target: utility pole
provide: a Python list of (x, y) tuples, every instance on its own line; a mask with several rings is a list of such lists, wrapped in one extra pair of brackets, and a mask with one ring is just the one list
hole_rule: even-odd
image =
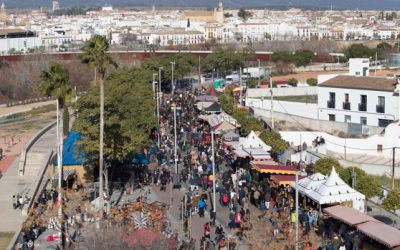
[(152, 89), (153, 91), (153, 98), (155, 101), (156, 95), (155, 87), (156, 81), (156, 79), (155, 79), (157, 75), (157, 73), (153, 73)]
[(261, 70), (260, 59), (257, 59), (258, 63), (258, 86), (262, 85), (261, 84), (261, 75), (260, 77)]
[[(161, 92), (157, 91), (153, 94), (155, 94), (156, 103), (156, 107), (157, 123), (157, 144), (159, 149), (160, 147), (160, 139), (161, 135), (160, 126), (160, 112), (159, 103), (160, 99), (159, 98), (160, 93)], [(157, 73), (154, 73), (153, 76), (153, 89), (156, 90), (155, 85), (156, 81), (155, 80), (156, 75), (157, 77)]]
[(176, 117), (176, 111), (181, 109), (179, 106), (178, 108), (174, 102), (171, 106), (172, 109), (174, 113), (174, 172), (177, 176), (178, 172), (178, 164), (177, 147), (177, 134)]
[(60, 107), (60, 101), (61, 100), (57, 99), (57, 130), (56, 128), (57, 136), (57, 162), (59, 174), (58, 177), (58, 193), (59, 207), (58, 212), (59, 220), (61, 227), (61, 242), (60, 240), (61, 249), (64, 249), (64, 239), (63, 220), (62, 203), (63, 205), (62, 198), (62, 188), (63, 164), (62, 160), (63, 160), (62, 156), (63, 144), (63, 137), (62, 133), (63, 129), (60, 128), (61, 123), (60, 118), (60, 111), (59, 113)]
[(216, 215), (216, 182), (215, 165), (215, 160), (214, 143), (214, 130), (211, 130), (211, 138), (212, 156), (212, 164), (213, 182), (213, 207), (214, 219)]
[(162, 91), (161, 86), (162, 82), (161, 75), (163, 68), (162, 66), (159, 66), (159, 95), (160, 101), (159, 101), (160, 103), (159, 104), (161, 105), (161, 95)]
[(273, 92), (272, 88), (273, 86), (272, 81), (272, 77), (270, 74), (270, 96), (271, 106), (270, 110), (271, 120), (271, 124), (273, 130), (274, 128), (274, 118), (273, 103)]
[(173, 95), (175, 91), (174, 76), (175, 61), (169, 63), (171, 63), (171, 68), (172, 72), (171, 77), (172, 93), (172, 95)]
[(375, 67), (374, 76), (378, 75), (377, 74), (377, 53), (376, 51), (375, 58)]
[(298, 231), (299, 231), (298, 224), (298, 219), (299, 205), (298, 198), (299, 200), (298, 189), (298, 170), (296, 170), (295, 179), (295, 204), (296, 202), (295, 207), (296, 218), (295, 225), (295, 234), (296, 246), (296, 250), (298, 250), (298, 242), (299, 238)]
[(396, 147), (393, 147), (392, 152), (393, 152), (392, 163), (392, 190), (396, 189), (395, 188), (395, 153)]
[(241, 108), (242, 105), (242, 88), (241, 90), (242, 86), (242, 69), (240, 66), (239, 73), (239, 104)]
[(202, 85), (201, 80), (201, 59), (199, 54), (198, 59), (198, 82), (200, 86), (200, 90)]

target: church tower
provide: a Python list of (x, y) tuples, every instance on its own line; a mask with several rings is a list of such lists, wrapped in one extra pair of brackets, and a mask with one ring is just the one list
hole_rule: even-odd
[(1, 5), (0, 10), (0, 16), (5, 16), (6, 14), (5, 6), (4, 1)]
[(60, 9), (60, 4), (58, 0), (53, 0), (52, 3), (52, 10), (53, 12), (59, 9)]
[(222, 1), (219, 1), (218, 7), (214, 9), (214, 20), (219, 23), (224, 23), (224, 16), (223, 5)]

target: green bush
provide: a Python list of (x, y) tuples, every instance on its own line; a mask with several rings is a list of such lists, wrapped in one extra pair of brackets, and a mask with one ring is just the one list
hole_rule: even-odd
[(306, 81), (309, 86), (317, 86), (318, 81), (317, 80), (316, 78), (308, 78)]

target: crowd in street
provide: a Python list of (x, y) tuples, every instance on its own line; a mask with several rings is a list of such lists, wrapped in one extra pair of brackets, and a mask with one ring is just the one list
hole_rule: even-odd
[[(211, 222), (204, 224), (204, 234), (200, 244), (207, 244), (207, 249), (224, 249), (226, 245), (225, 230), (229, 230), (240, 240), (251, 240), (251, 234), (265, 234), (265, 237), (286, 242), (294, 238), (296, 217), (295, 204), (295, 191), (289, 186), (278, 185), (266, 175), (255, 172), (250, 168), (250, 160), (237, 157), (224, 147), (221, 138), (215, 137), (215, 177), (212, 170), (211, 127), (206, 123), (197, 118), (201, 112), (195, 108), (194, 95), (188, 92), (164, 98), (160, 110), (160, 129), (154, 131), (154, 141), (160, 136), (161, 145), (155, 156), (160, 167), (153, 172), (154, 183), (160, 185), (160, 189), (165, 191), (165, 185), (170, 181), (174, 180), (174, 120), (171, 104), (180, 107), (176, 117), (177, 131), (177, 155), (180, 180), (187, 185), (188, 191), (182, 199), (183, 218), (186, 232), (188, 231), (188, 218), (196, 214), (203, 218), (208, 210)], [(349, 229), (343, 227), (339, 229), (336, 222), (324, 219), (324, 215), (305, 198), (301, 197), (299, 209), (299, 239), (305, 239), (310, 232), (316, 233), (323, 243), (324, 249), (358, 249), (361, 245), (360, 237), (354, 232), (349, 233)], [(213, 204), (212, 191), (214, 177), (216, 182), (217, 202), (220, 207), (215, 215), (213, 208), (218, 204)], [(260, 232), (252, 232), (255, 223), (259, 223), (260, 220), (267, 230)], [(303, 243), (305, 249), (318, 249), (307, 241)], [(222, 221), (226, 221), (227, 225), (221, 226), (216, 220), (216, 216)], [(215, 227), (214, 239), (210, 238), (211, 227)], [(323, 143), (323, 138), (318, 138), (318, 143)]]

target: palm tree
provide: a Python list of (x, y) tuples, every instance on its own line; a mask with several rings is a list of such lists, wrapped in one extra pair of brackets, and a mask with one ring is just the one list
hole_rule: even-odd
[[(57, 147), (58, 167), (59, 173), (58, 180), (59, 192), (58, 197), (60, 205), (59, 206), (59, 211), (60, 223), (62, 223), (62, 177), (63, 173), (62, 166), (63, 144), (63, 130), (61, 127), (61, 121), (64, 121), (64, 119), (60, 119), (63, 115), (63, 109), (65, 101), (72, 92), (72, 90), (69, 79), (69, 72), (65, 69), (58, 63), (54, 63), (50, 65), (49, 70), (43, 70), (40, 76), (41, 79), (39, 87), (40, 91), (43, 95), (57, 97)], [(61, 228), (62, 239), (61, 243), (63, 249), (64, 243), (64, 233), (62, 227)], [(63, 126), (68, 126), (68, 124), (63, 124)]]
[[(86, 41), (81, 49), (84, 53), (80, 58), (82, 62), (89, 65), (94, 68), (95, 72), (95, 83), (99, 82), (100, 88), (100, 119), (99, 152), (99, 204), (102, 209), (104, 206), (104, 186), (103, 182), (104, 178), (103, 174), (104, 170), (104, 159), (103, 155), (104, 141), (103, 142), (104, 134), (104, 80), (106, 76), (107, 70), (110, 66), (118, 67), (117, 65), (110, 56), (106, 53), (109, 48), (109, 44), (105, 36), (98, 35), (94, 35), (90, 40)], [(100, 75), (99, 79), (97, 79), (97, 75)]]

